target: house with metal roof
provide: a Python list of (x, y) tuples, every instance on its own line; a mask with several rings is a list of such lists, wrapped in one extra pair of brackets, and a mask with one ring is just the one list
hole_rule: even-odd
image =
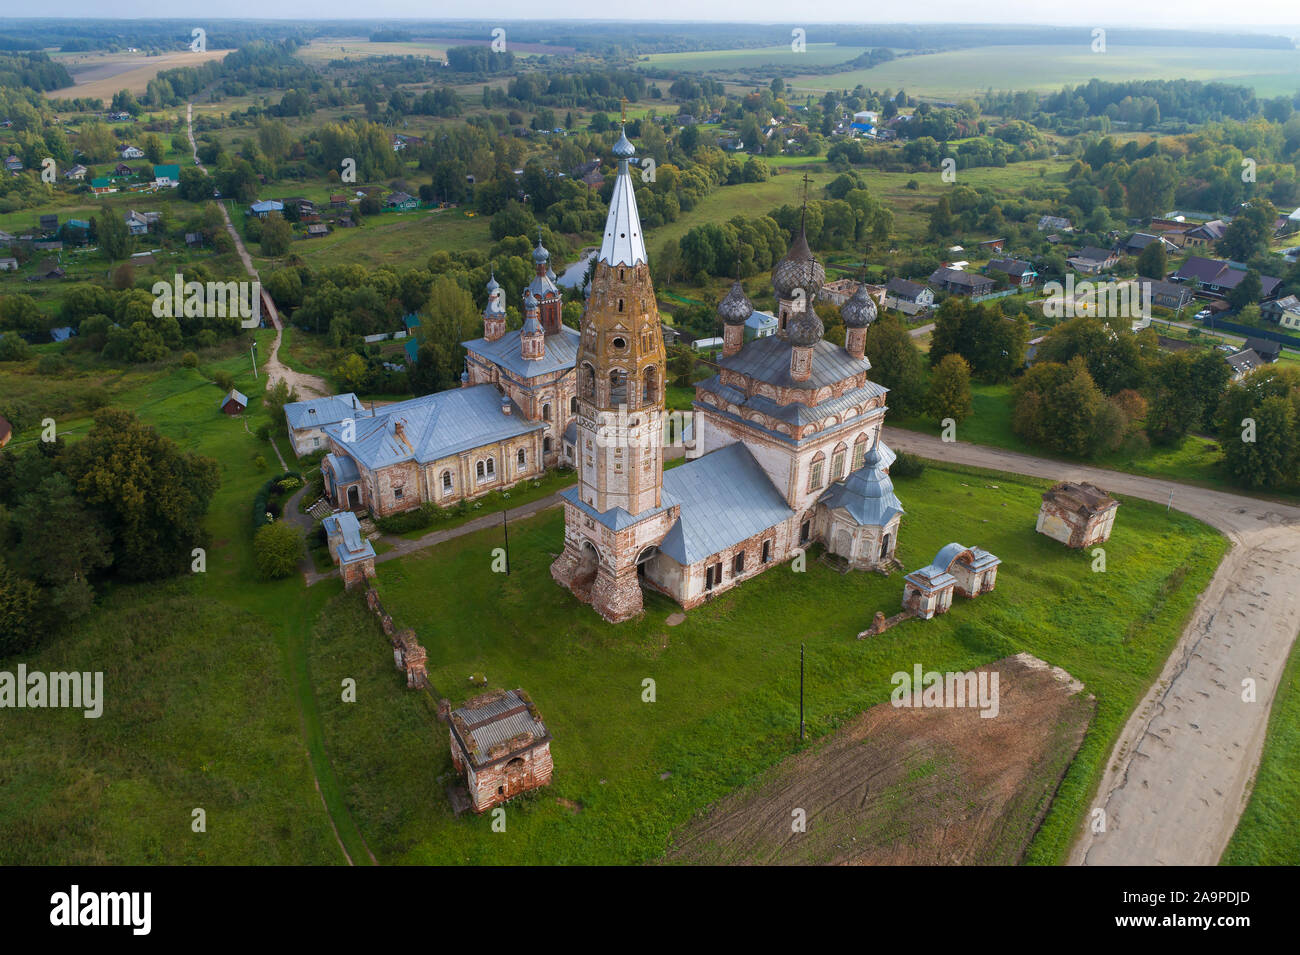
[(220, 405), (220, 410), (225, 414), (233, 416), (243, 413), (247, 406), (248, 400), (246, 396), (232, 388), (223, 398)]
[(284, 208), (283, 203), (277, 200), (262, 200), (252, 204), (249, 209), (249, 213), (260, 218), (264, 218), (272, 212), (283, 213)]
[[(1200, 293), (1219, 298), (1225, 297), (1247, 276), (1247, 269), (1242, 265), (1224, 260), (1213, 259), (1191, 255), (1170, 278), (1175, 281), (1186, 283)], [(1260, 298), (1261, 302), (1274, 297), (1281, 283), (1280, 278), (1260, 274), (1261, 291)]]
[(468, 790), (470, 806), (475, 813), (482, 813), (523, 793), (549, 784), (554, 769), (549, 747), (552, 738), (532, 700), (523, 689), (493, 691), (471, 699), (447, 714), (452, 759), (455, 770), (463, 775)]
[(284, 410), (288, 432), (294, 452), (300, 456), (320, 449), (327, 444), (323, 430), (326, 425), (337, 424), (349, 419), (371, 418), (372, 412), (364, 406), (354, 393), (343, 394), (287, 403)]
[(887, 308), (895, 309), (909, 315), (914, 315), (933, 307), (934, 303), (933, 291), (925, 285), (900, 278), (893, 278), (887, 283), (882, 305)]
[(336, 507), (349, 510), (368, 509), (373, 516), (384, 516), (431, 503), (443, 506), (508, 487), (522, 480), (540, 476), (544, 471), (541, 450), (542, 423), (529, 420), (511, 400), (489, 385), (478, 385), (431, 394), (374, 409), (372, 415), (346, 419), (321, 427), (329, 450), (322, 462), (326, 492)]

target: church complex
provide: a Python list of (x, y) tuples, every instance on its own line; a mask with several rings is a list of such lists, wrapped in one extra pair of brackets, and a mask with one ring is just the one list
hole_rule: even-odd
[(561, 296), (540, 240), (533, 254), (536, 275), (523, 294), (524, 322), (518, 331), (506, 331), (504, 291), (491, 280), (482, 338), (469, 341), (463, 387), (351, 415), (354, 403), (324, 398), (285, 407), (291, 422), (310, 420), (329, 446), (322, 464), (328, 494), (335, 506), (386, 515), (428, 502), (444, 505), (502, 488), (561, 464), (576, 468), (578, 484), (561, 492), (565, 517), (563, 550), (551, 566), (552, 577), (612, 623), (638, 615), (644, 588), (664, 593), (688, 609), (818, 542), (841, 567), (864, 570), (892, 568), (902, 508), (887, 472), (895, 456), (880, 440), (888, 390), (869, 379), (864, 347), (867, 327), (876, 319), (876, 305), (864, 285), (840, 309), (847, 331), (844, 347), (827, 342), (813, 305), (826, 279), (801, 230), (771, 276), (778, 303), (776, 334), (746, 341), (745, 328), (755, 310), (737, 281), (717, 307), (725, 332), (717, 374), (696, 384), (693, 433), (698, 457), (664, 471), (666, 354), (629, 165), (636, 151), (624, 134), (613, 147), (619, 168), (579, 332), (561, 323)]

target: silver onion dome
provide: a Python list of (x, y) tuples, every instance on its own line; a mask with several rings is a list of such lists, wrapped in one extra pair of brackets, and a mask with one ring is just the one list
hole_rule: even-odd
[(633, 144), (627, 139), (625, 129), (621, 131), (620, 136), (612, 148), (614, 155), (621, 159), (627, 159), (631, 157), (636, 153)]
[(878, 312), (876, 304), (867, 290), (865, 283), (860, 283), (857, 290), (841, 308), (841, 316), (846, 327), (853, 328), (863, 328), (868, 326), (876, 320)]
[(727, 325), (743, 325), (753, 313), (755, 307), (747, 297), (740, 282), (736, 280), (727, 294), (720, 302), (717, 308), (717, 313)]

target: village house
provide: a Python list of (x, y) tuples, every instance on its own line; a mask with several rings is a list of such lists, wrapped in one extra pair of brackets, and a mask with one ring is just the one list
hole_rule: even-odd
[(969, 296), (980, 296), (992, 293), (996, 287), (994, 281), (987, 276), (949, 267), (940, 267), (929, 276), (928, 284), (948, 293)]
[(89, 169), (83, 165), (76, 164), (64, 172), (64, 178), (71, 181), (83, 181)]
[(401, 211), (408, 211), (418, 209), (419, 200), (415, 197), (400, 191), (389, 194), (384, 200), (384, 204), (385, 208)]
[(8, 171), (15, 174), (22, 171), (24, 167), (23, 161), (15, 155), (11, 154), (4, 159), (4, 168)]
[(156, 188), (174, 188), (179, 186), (179, 164), (161, 164), (153, 167), (154, 178), (153, 183)]
[(221, 412), (231, 416), (235, 416), (243, 413), (247, 406), (248, 402), (247, 397), (235, 389), (231, 389), (223, 398), (220, 405)]
[(1119, 260), (1119, 255), (1112, 250), (1106, 250), (1091, 246), (1085, 246), (1067, 258), (1068, 264), (1078, 272), (1086, 274), (1098, 274), (1117, 265)]
[(1279, 360), (1281, 356), (1281, 344), (1270, 339), (1254, 337), (1246, 339), (1242, 347), (1256, 352), (1263, 362), (1273, 363)]
[(463, 774), (469, 792), (471, 809), (478, 814), (526, 792), (550, 784), (553, 768), (550, 746), (551, 737), (530, 697), (521, 689), (485, 693), (450, 711), (448, 718), (451, 756), (456, 772)]
[(780, 322), (775, 315), (755, 309), (752, 315), (745, 321), (744, 334), (745, 341), (763, 338), (776, 334)]
[(349, 511), (341, 511), (323, 519), (322, 523), (326, 536), (330, 557), (338, 567), (346, 590), (363, 584), (375, 574), (374, 566), (375, 552), (372, 545), (362, 534), (357, 517)]
[(19, 267), (19, 264), (17, 259), (13, 257), (4, 257), (0, 259), (0, 271), (17, 271)]
[[(1228, 261), (1194, 256), (1190, 256), (1177, 271), (1170, 276), (1171, 280), (1187, 283), (1201, 293), (1222, 299), (1246, 277), (1246, 269)], [(1281, 279), (1260, 274), (1261, 292), (1261, 302), (1273, 297), (1281, 284)]]
[(1256, 369), (1264, 366), (1266, 362), (1252, 349), (1244, 349), (1227, 356), (1225, 360), (1232, 369), (1232, 381), (1240, 381)]
[(1036, 531), (1074, 548), (1083, 548), (1107, 541), (1112, 531), (1116, 512), (1119, 504), (1103, 490), (1087, 482), (1060, 482), (1042, 494), (1042, 506), (1037, 519)]
[(1193, 299), (1192, 291), (1188, 286), (1174, 282), (1150, 279), (1139, 277), (1137, 281), (1137, 290), (1140, 295), (1146, 295), (1148, 289), (1152, 304), (1176, 311), (1188, 305)]
[(1149, 233), (1136, 232), (1122, 243), (1117, 245), (1116, 251), (1123, 255), (1138, 256), (1146, 247), (1154, 242), (1162, 245), (1167, 253), (1176, 252), (1178, 247), (1162, 235)]
[(1033, 286), (1038, 274), (1030, 262), (1012, 258), (998, 258), (990, 261), (986, 267), (987, 272), (999, 272), (1007, 275), (1013, 285), (1022, 288), (1029, 288)]
[(1204, 247), (1219, 242), (1226, 233), (1229, 223), (1220, 219), (1215, 219), (1184, 230), (1180, 234), (1182, 248), (1193, 248)]
[(887, 282), (883, 303), (885, 307), (895, 309), (909, 315), (914, 315), (934, 307), (934, 292), (925, 285), (894, 277)]
[(264, 218), (274, 212), (282, 215), (284, 207), (282, 202), (275, 200), (260, 200), (251, 205), (249, 209), (249, 213), (259, 218)]
[(1282, 327), (1291, 330), (1300, 330), (1300, 298), (1295, 295), (1289, 295), (1284, 298), (1262, 303), (1259, 308), (1263, 317), (1278, 324)]
[(870, 363), (863, 354), (867, 328), (877, 317), (877, 306), (863, 286), (840, 308), (847, 335), (843, 347), (827, 341), (813, 304), (825, 282), (825, 268), (813, 257), (802, 227), (772, 273), (777, 333), (746, 342), (744, 330), (754, 308), (738, 281), (717, 306), (725, 332), (717, 374), (695, 384), (693, 436), (698, 457), (665, 471), (662, 447), (676, 440), (664, 411), (665, 352), (629, 165), (635, 149), (623, 134), (613, 148), (619, 163), (602, 243), (593, 274), (577, 359), (576, 486), (561, 491), (565, 515), (564, 550), (551, 566), (552, 577), (611, 623), (626, 620), (642, 611), (643, 588), (664, 593), (687, 610), (791, 558), (815, 541), (848, 567), (883, 569), (893, 566), (900, 508), (886, 477), (895, 455), (880, 442), (887, 389), (869, 380)]
[(120, 147), (118, 151), (119, 158), (124, 160), (131, 159), (139, 159), (144, 158), (144, 151), (133, 145), (128, 144)]
[(1039, 218), (1037, 226), (1037, 231), (1043, 231), (1066, 232), (1073, 231), (1073, 226), (1068, 218), (1056, 216), (1045, 215)]

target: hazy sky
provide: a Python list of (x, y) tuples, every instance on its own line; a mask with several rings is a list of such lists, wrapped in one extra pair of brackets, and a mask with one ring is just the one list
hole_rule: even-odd
[(910, 4), (866, 4), (858, 0), (820, 0), (816, 3), (797, 3), (784, 0), (661, 0), (613, 5), (581, 0), (479, 0), (471, 5), (438, 0), (175, 0), (162, 6), (155, 0), (119, 0), (107, 5), (100, 0), (65, 0), (57, 5), (22, 3), (7, 4), (9, 15), (110, 18), (221, 18), (349, 18), (353, 19), (466, 17), (515, 19), (566, 18), (666, 21), (675, 20), (754, 21), (796, 25), (821, 22), (976, 22), (1104, 26), (1137, 25), (1182, 28), (1221, 26), (1238, 29), (1267, 26), (1288, 34), (1300, 32), (1300, 5), (1294, 0), (1257, 0), (1228, 4), (1220, 0), (1095, 0), (1083, 5), (1037, 0), (1002, 0), (983, 4), (962, 0), (932, 0)]

